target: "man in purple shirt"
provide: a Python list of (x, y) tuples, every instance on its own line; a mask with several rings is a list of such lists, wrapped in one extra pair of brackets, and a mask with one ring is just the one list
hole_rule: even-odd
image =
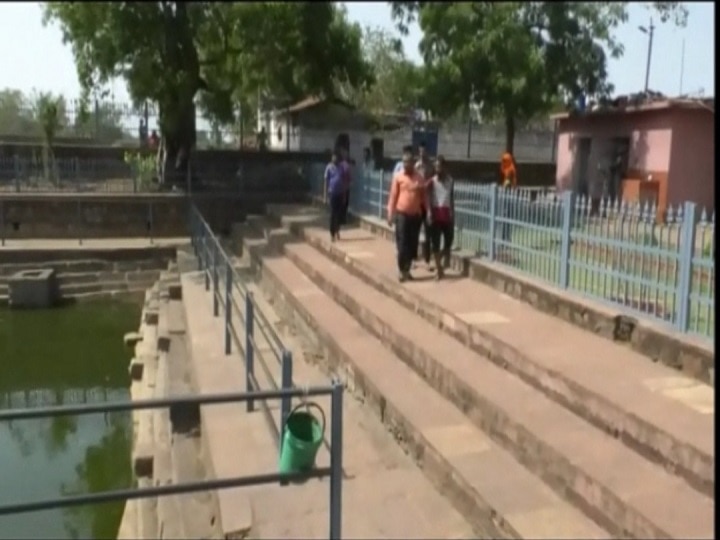
[(332, 152), (331, 161), (326, 167), (324, 174), (325, 198), (329, 205), (330, 215), (329, 228), (332, 242), (339, 238), (339, 231), (345, 209), (346, 193), (346, 188), (337, 152)]

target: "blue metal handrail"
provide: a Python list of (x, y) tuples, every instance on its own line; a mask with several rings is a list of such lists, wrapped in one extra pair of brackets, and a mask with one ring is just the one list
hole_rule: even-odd
[(72, 415), (82, 415), (112, 412), (166, 408), (178, 405), (209, 405), (326, 395), (331, 395), (331, 441), (330, 466), (305, 472), (291, 473), (267, 473), (250, 476), (191, 482), (144, 488), (134, 488), (70, 496), (27, 502), (0, 505), (0, 516), (44, 510), (143, 498), (190, 493), (200, 491), (276, 483), (284, 485), (291, 481), (330, 476), (329, 497), (329, 539), (337, 540), (341, 539), (342, 507), (343, 385), (335, 380), (331, 386), (313, 387), (302, 389), (289, 388), (277, 390), (207, 395), (190, 395), (167, 398), (107, 403), (99, 403), (63, 406), (26, 408), (0, 411), (0, 422), (5, 422)]
[[(261, 332), (270, 345), (270, 349), (281, 366), (281, 381), (280, 388), (293, 388), (293, 362), (292, 351), (283, 344), (281, 339), (257, 304), (252, 294), (238, 274), (219, 240), (196, 206), (192, 203), (190, 211), (191, 242), (198, 261), (198, 268), (204, 273), (206, 290), (212, 290), (214, 316), (219, 316), (221, 305), (224, 313), (225, 354), (231, 354), (234, 344), (244, 352), (246, 391), (260, 390), (255, 373), (256, 356), (271, 385), (277, 388), (266, 361), (256, 342), (255, 328)], [(292, 406), (290, 397), (281, 400), (279, 430), (276, 426), (269, 408), (265, 408), (269, 426), (274, 433), (279, 450), (287, 419)], [(244, 336), (240, 335), (235, 323), (233, 313), (244, 323)], [(234, 291), (244, 300), (244, 313), (234, 300)], [(247, 412), (252, 412), (256, 406), (253, 400), (247, 400)], [(219, 268), (224, 268), (225, 272), (219, 272)]]

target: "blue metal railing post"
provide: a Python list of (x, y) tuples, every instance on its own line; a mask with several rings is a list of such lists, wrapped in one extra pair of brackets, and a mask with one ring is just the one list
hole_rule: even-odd
[(331, 399), (331, 437), (330, 460), (330, 513), (329, 524), (330, 532), (329, 536), (331, 540), (340, 540), (342, 533), (342, 491), (343, 469), (342, 459), (343, 455), (343, 393), (344, 387), (340, 381), (336, 380), (333, 384)]
[(0, 200), (0, 246), (4, 246), (5, 244), (5, 228), (4, 209), (3, 202), (4, 201)]
[[(293, 361), (292, 352), (286, 349), (282, 351), (281, 370), (281, 388), (285, 389), (289, 389), (293, 387)], [(290, 397), (286, 397), (281, 400), (281, 431), (280, 429), (281, 445), (284, 436), (286, 423), (291, 410), (292, 398)]]
[(690, 323), (690, 306), (691, 300), (690, 296), (692, 284), (692, 260), (695, 249), (696, 235), (696, 204), (692, 202), (685, 202), (684, 206), (681, 226), (678, 259), (679, 267), (677, 287), (677, 297), (675, 307), (675, 322), (678, 329), (683, 332), (688, 332)]
[(153, 242), (153, 230), (154, 226), (153, 209), (153, 205), (151, 200), (148, 204), (148, 221), (147, 226), (150, 244), (154, 243)]
[(21, 181), (21, 169), (19, 156), (15, 155), (13, 160), (14, 166), (14, 183), (16, 192), (20, 192), (21, 188), (20, 189)]
[(495, 241), (497, 223), (496, 219), (497, 215), (498, 197), (498, 187), (496, 183), (490, 186), (490, 207), (489, 212), (490, 216), (489, 223), (489, 237), (488, 256), (491, 261), (495, 260), (496, 256), (496, 239)]
[(568, 190), (562, 193), (561, 199), (562, 221), (561, 237), (559, 279), (559, 286), (564, 289), (569, 288), (570, 272), (570, 258), (572, 222), (574, 213), (575, 199), (574, 192)]
[[(253, 386), (254, 372), (254, 312), (253, 297), (252, 293), (248, 291), (245, 297), (245, 322), (246, 326), (245, 330), (246, 334), (245, 346), (246, 364), (246, 391), (250, 392), (254, 390)], [(247, 412), (254, 412), (254, 400), (247, 400)]]
[(226, 266), (225, 293), (225, 354), (230, 355), (232, 347), (231, 336), (232, 314), (232, 296), (233, 274), (232, 266), (229, 261)]
[(205, 230), (201, 223), (198, 217), (198, 249), (198, 270), (205, 270), (205, 266), (204, 259), (205, 255), (204, 251), (205, 243)]
[(219, 248), (217, 244), (217, 241), (213, 241), (212, 262), (212, 271), (213, 293), (213, 314), (216, 318), (219, 314), (219, 303), (218, 280), (218, 272), (219, 252)]
[(383, 198), (384, 176), (384, 172), (385, 171), (381, 170), (379, 176), (378, 174), (379, 179), (378, 188), (378, 218), (382, 219), (383, 211)]

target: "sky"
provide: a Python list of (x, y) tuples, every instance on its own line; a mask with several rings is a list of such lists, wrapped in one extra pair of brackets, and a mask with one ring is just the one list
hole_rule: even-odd
[[(80, 96), (80, 89), (70, 47), (63, 44), (58, 26), (42, 27), (40, 3), (31, 2), (0, 2), (0, 83), (0, 88), (14, 88), (29, 93), (35, 90), (61, 93), (71, 100)], [(692, 93), (703, 89), (705, 97), (714, 95), (714, 50), (714, 4), (710, 2), (691, 2), (687, 4), (689, 12), (687, 28), (679, 29), (669, 24), (659, 24), (656, 20), (649, 88), (671, 96), (680, 94), (682, 73), (682, 93)], [(632, 3), (629, 9), (629, 21), (617, 30), (617, 36), (625, 45), (625, 55), (619, 60), (610, 59), (609, 68), (610, 79), (619, 94), (641, 91), (644, 86), (648, 38), (637, 26), (649, 24), (650, 13), (642, 3)], [(395, 31), (388, 4), (383, 2), (346, 2), (349, 18), (361, 24), (379, 27)], [(422, 61), (418, 49), (421, 36), (421, 30), (415, 25), (403, 42), (407, 56), (418, 63)], [(117, 81), (110, 89), (116, 101), (125, 102), (129, 101), (123, 81)], [(684, 67), (681, 71), (683, 42), (685, 51)]]

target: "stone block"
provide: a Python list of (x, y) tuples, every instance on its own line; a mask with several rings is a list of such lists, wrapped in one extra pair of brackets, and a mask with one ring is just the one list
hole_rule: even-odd
[(11, 307), (24, 308), (44, 308), (51, 307), (58, 300), (58, 288), (55, 270), (51, 268), (46, 268), (42, 269), (31, 269), (19, 271), (11, 276), (7, 281), (9, 303)]

